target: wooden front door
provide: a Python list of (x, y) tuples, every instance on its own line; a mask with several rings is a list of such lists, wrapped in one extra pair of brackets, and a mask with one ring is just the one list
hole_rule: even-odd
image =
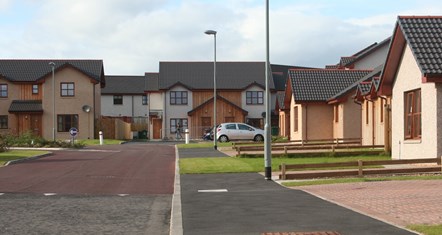
[(152, 129), (153, 133), (152, 138), (155, 139), (161, 139), (162, 120), (162, 119), (155, 118), (153, 119), (152, 120), (152, 126), (153, 124)]
[(41, 137), (42, 135), (42, 121), (41, 114), (19, 114), (18, 117), (18, 125), (19, 135), (23, 134), (27, 132), (31, 132), (33, 135)]
[(35, 136), (37, 136), (41, 137), (42, 135), (42, 119), (40, 114), (31, 114), (30, 117), (30, 129)]
[(201, 117), (201, 132), (200, 134), (201, 136), (205, 134), (206, 131), (210, 129), (213, 125), (213, 123), (211, 121), (211, 117)]

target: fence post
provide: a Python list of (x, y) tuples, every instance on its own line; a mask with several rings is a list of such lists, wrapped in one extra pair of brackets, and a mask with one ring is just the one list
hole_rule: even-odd
[(287, 164), (283, 163), (282, 162), (281, 169), (282, 180), (286, 180), (286, 165)]
[(237, 155), (239, 156), (241, 152), (240, 148), (241, 149), (240, 145), (239, 147), (238, 145), (236, 149), (237, 149)]
[(287, 146), (284, 146), (284, 154), (288, 155), (287, 154)]
[(335, 146), (333, 145), (331, 145), (333, 155), (335, 152)]
[(362, 160), (358, 160), (358, 175), (359, 177), (363, 177), (363, 162)]

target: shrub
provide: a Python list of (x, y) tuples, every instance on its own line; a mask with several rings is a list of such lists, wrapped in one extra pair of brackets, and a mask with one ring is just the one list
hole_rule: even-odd
[(9, 147), (4, 135), (0, 134), (0, 152), (4, 152), (8, 151)]
[(71, 144), (71, 141), (61, 141), (63, 140), (48, 141), (41, 137), (33, 135), (31, 132), (26, 132), (20, 135), (11, 135), (13, 134), (4, 135), (3, 139), (7, 146), (16, 147), (47, 147), (70, 148), (81, 148), (85, 146), (85, 144), (80, 142), (76, 142), (73, 144)]

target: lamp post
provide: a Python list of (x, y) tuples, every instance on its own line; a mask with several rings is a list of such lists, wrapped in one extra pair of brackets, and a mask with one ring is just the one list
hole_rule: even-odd
[(55, 74), (54, 72), (55, 68), (55, 64), (54, 62), (50, 62), (49, 65), (51, 66), (52, 70), (52, 109), (53, 115), (52, 122), (53, 120), (52, 137), (53, 141), (55, 141), (55, 128), (56, 122), (55, 105)]
[(266, 115), (265, 122), (265, 139), (264, 150), (265, 172), (265, 180), (272, 180), (271, 157), (271, 119), (270, 98), (269, 83), (270, 77), (269, 79), (270, 74), (269, 67), (270, 69), (269, 54), (269, 0), (266, 0), (266, 51), (265, 74), (265, 106), (266, 112), (265, 110)]
[(216, 119), (216, 102), (217, 98), (216, 91), (216, 36), (217, 32), (213, 30), (208, 30), (204, 32), (206, 33), (205, 34), (214, 36), (214, 123), (213, 121), (214, 128), (213, 130), (214, 134), (213, 141), (215, 151), (217, 148), (217, 138)]

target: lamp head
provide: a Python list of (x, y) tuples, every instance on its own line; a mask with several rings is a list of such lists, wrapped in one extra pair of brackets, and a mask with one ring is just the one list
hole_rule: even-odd
[(213, 30), (207, 30), (206, 29), (205, 34), (212, 35), (216, 35), (217, 33), (217, 31)]

